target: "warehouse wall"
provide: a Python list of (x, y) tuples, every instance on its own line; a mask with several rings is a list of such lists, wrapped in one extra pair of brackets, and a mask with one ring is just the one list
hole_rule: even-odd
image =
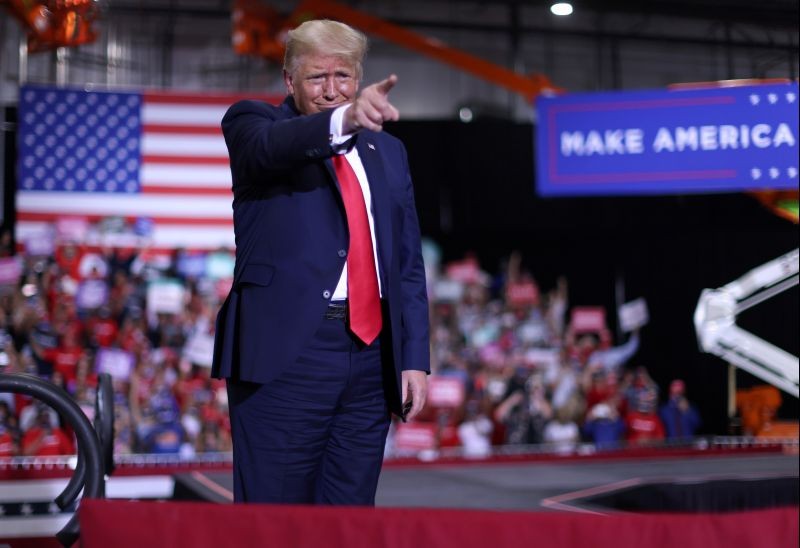
[[(360, 9), (522, 73), (544, 73), (557, 85), (572, 91), (663, 87), (671, 83), (741, 78), (797, 77), (798, 71), (797, 28), (787, 30), (675, 17), (578, 12), (569, 18), (555, 18), (544, 5), (509, 6), (498, 2), (390, 1), (354, 3)], [(20, 44), (25, 44), (20, 25), (4, 12), (0, 18), (0, 104), (15, 104), (20, 81), (59, 82), (78, 85), (119, 86), (283, 93), (280, 67), (261, 59), (235, 55), (230, 45), (230, 3), (207, 0), (160, 1), (148, 0), (122, 2), (108, 2), (105, 15), (97, 25), (101, 35), (95, 43), (67, 50), (21, 55)], [(532, 109), (521, 96), (374, 37), (365, 72), (366, 82), (380, 79), (390, 72), (398, 73), (401, 82), (392, 96), (405, 119), (445, 119), (455, 117), (459, 105), (472, 104), (477, 111), (524, 121), (532, 119)], [(287, 14), (298, 2), (280, 1), (269, 3)]]

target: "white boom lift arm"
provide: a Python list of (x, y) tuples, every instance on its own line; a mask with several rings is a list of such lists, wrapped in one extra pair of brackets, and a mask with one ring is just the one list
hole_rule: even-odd
[(694, 325), (702, 351), (717, 355), (734, 365), (754, 375), (798, 398), (798, 382), (800, 375), (800, 360), (795, 356), (737, 326), (735, 322), (738, 314), (747, 309), (798, 284), (798, 272), (800, 268), (800, 249), (796, 249), (754, 269), (738, 279), (718, 289), (703, 289), (694, 314)]

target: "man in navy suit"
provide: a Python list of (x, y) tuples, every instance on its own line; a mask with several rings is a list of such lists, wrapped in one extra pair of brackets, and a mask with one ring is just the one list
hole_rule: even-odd
[(283, 72), (289, 96), (279, 107), (247, 100), (231, 106), (221, 125), (229, 152), (233, 183), (233, 214), (237, 248), (234, 285), (218, 315), (212, 375), (227, 379), (234, 454), (234, 497), (237, 502), (373, 505), (392, 411), (406, 420), (418, 414), (425, 402), (429, 369), (428, 309), (418, 221), (405, 149), (398, 140), (381, 131), (384, 122), (399, 119), (387, 95), (398, 79), (393, 75), (358, 92), (367, 40), (363, 34), (337, 21), (308, 21), (289, 33)]

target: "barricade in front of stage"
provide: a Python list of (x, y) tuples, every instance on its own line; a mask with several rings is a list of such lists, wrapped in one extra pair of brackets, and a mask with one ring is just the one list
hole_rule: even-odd
[(185, 546), (196, 548), (252, 546), (307, 548), (496, 548), (516, 547), (557, 548), (669, 548), (796, 547), (798, 539), (798, 508), (789, 508), (726, 514), (622, 514), (602, 516), (583, 514), (420, 509), (327, 507), (262, 505), (227, 505), (181, 502), (154, 503), (99, 500), (85, 500), (79, 511), (82, 534), (81, 548), (149, 548)]
[[(698, 512), (704, 506), (683, 504), (683, 510), (667, 513), (668, 506), (652, 507), (653, 512), (627, 512), (625, 504), (638, 506), (644, 489), (657, 489), (660, 497), (676, 486), (640, 483), (615, 490), (552, 497), (544, 512), (406, 508), (329, 508), (290, 506), (212, 504), (206, 501), (229, 502), (224, 485), (207, 483), (204, 493), (184, 481), (193, 477), (209, 478), (230, 473), (230, 455), (209, 455), (199, 462), (171, 462), (163, 456), (147, 455), (127, 463), (123, 457), (116, 475), (108, 482), (110, 501), (82, 500), (79, 514), (82, 532), (81, 547), (130, 546), (253, 546), (302, 547), (306, 546), (450, 548), (525, 546), (573, 548), (578, 547), (646, 547), (673, 546), (702, 548), (748, 546), (798, 546), (797, 477), (786, 489), (761, 491), (769, 498), (762, 506), (782, 506), (764, 509), (718, 513)], [(46, 492), (58, 493), (69, 471), (41, 462), (30, 468), (0, 466), (0, 480), (16, 478), (19, 493), (40, 492), (42, 501), (48, 498)], [(719, 455), (765, 453), (786, 455), (787, 445), (748, 445), (735, 450), (723, 444), (714, 444), (702, 451), (689, 449), (639, 450), (636, 460), (669, 455), (684, 458)], [(561, 462), (572, 459), (577, 463), (632, 457), (630, 450), (617, 454), (586, 456), (505, 455), (492, 462)], [(5, 542), (14, 548), (58, 546), (57, 542), (40, 534), (9, 538), (0, 518), (0, 547)], [(37, 517), (37, 504), (29, 504), (30, 515), (13, 518), (17, 521), (56, 520), (48, 526), (54, 531), (71, 516), (67, 512)], [(406, 461), (399, 466), (459, 466), (459, 461), (431, 463)], [(684, 489), (681, 496), (694, 498), (696, 493)], [(735, 486), (719, 484), (718, 493)], [(787, 449), (796, 455), (797, 441)], [(201, 502), (180, 502), (177, 498), (194, 499)], [(42, 513), (53, 512), (43, 504)], [(793, 490), (794, 496), (783, 496)]]

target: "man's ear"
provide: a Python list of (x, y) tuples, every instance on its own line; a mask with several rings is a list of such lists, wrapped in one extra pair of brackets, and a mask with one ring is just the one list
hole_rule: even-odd
[(292, 77), (287, 70), (283, 69), (283, 76), (285, 84), (287, 88), (287, 91), (289, 95), (293, 95), (294, 94), (294, 90)]

